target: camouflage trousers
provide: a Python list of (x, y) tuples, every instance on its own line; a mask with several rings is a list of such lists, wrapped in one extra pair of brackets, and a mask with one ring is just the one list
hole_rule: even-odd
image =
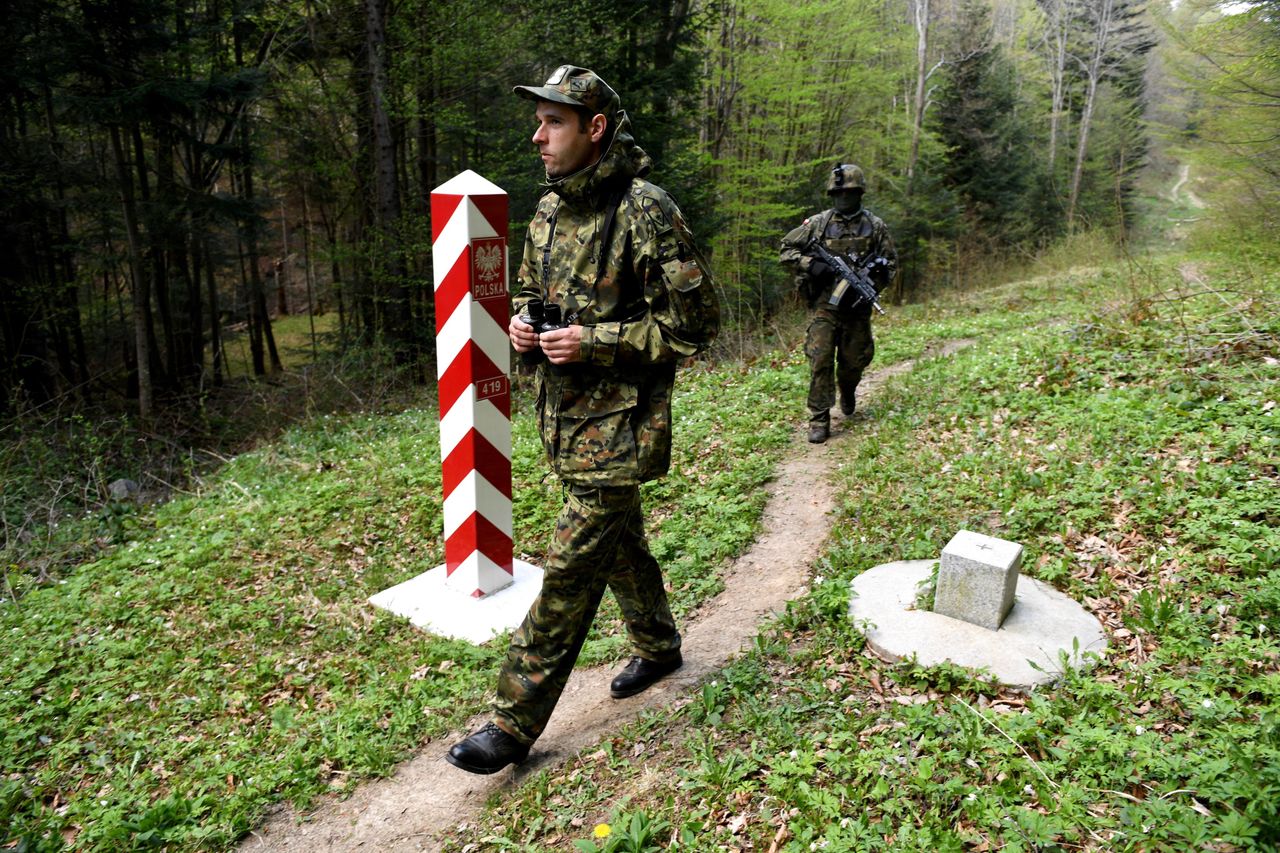
[(566, 684), (587, 635), (607, 585), (619, 603), (634, 655), (658, 661), (669, 660), (679, 652), (681, 639), (671, 614), (659, 565), (650, 553), (644, 531), (640, 494), (637, 486), (587, 488), (569, 485), (545, 563), (542, 589), (519, 628), (514, 633), (498, 681), (493, 717), (500, 727), (527, 744), (541, 735)]
[(872, 336), (870, 316), (860, 313), (852, 316), (841, 316), (831, 311), (820, 309), (814, 312), (807, 333), (805, 351), (810, 365), (811, 375), (807, 403), (810, 424), (830, 424), (830, 410), (835, 403), (837, 386), (841, 398), (847, 405), (853, 401), (856, 388), (866, 367), (871, 363), (875, 350)]

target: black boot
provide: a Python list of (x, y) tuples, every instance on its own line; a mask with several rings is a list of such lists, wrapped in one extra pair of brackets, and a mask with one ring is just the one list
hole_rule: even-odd
[(446, 758), (449, 763), (461, 769), (478, 774), (492, 774), (511, 764), (518, 764), (525, 760), (531, 747), (521, 742), (491, 722), (451, 748)]
[(829, 425), (822, 423), (816, 423), (810, 425), (808, 436), (808, 442), (818, 444), (823, 443), (827, 440), (829, 433)]
[(856, 397), (854, 393), (850, 393), (848, 396), (842, 395), (840, 403), (842, 414), (846, 417), (850, 417), (855, 413), (856, 407)]
[(625, 698), (642, 692), (654, 683), (682, 666), (682, 657), (678, 654), (673, 659), (662, 662), (653, 661), (636, 656), (632, 657), (624, 669), (611, 681), (611, 696), (616, 699)]

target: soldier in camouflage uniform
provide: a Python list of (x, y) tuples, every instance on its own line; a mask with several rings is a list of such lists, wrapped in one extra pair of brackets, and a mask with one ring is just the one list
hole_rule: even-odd
[(810, 362), (811, 378), (807, 402), (809, 414), (809, 442), (824, 443), (830, 434), (830, 408), (835, 404), (838, 385), (843, 415), (851, 416), (855, 409), (857, 384), (875, 354), (871, 328), (871, 305), (865, 303), (843, 310), (827, 304), (838, 279), (835, 271), (808, 248), (816, 239), (833, 254), (842, 255), (851, 266), (869, 254), (882, 256), (888, 262), (873, 274), (877, 293), (891, 282), (897, 267), (897, 255), (884, 222), (861, 206), (866, 181), (860, 167), (844, 163), (832, 169), (826, 186), (834, 207), (807, 219), (783, 238), (780, 260), (794, 270), (797, 290), (813, 311), (806, 339), (806, 355)]
[[(542, 590), (513, 638), (498, 680), (493, 721), (450, 749), (449, 762), (471, 772), (490, 773), (523, 760), (545, 726), (571, 672), (606, 587), (611, 588), (623, 615), (634, 656), (610, 686), (615, 699), (636, 694), (681, 665), (681, 640), (669, 607), (662, 574), (646, 543), (639, 485), (666, 473), (670, 463), (672, 421), (671, 401), (677, 362), (705, 350), (719, 329), (718, 305), (709, 272), (674, 201), (664, 190), (644, 180), (652, 161), (636, 143), (617, 94), (589, 69), (562, 65), (543, 86), (515, 87), (516, 94), (536, 101), (537, 129), (533, 137), (546, 168), (547, 184), (527, 233), (508, 334), (519, 353), (541, 353), (537, 409), (544, 450), (566, 493), (546, 560)], [(533, 298), (562, 307), (566, 327), (538, 334), (523, 312)]]

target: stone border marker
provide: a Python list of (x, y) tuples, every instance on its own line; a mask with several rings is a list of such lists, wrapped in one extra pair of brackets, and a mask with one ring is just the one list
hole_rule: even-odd
[(970, 623), (994, 631), (999, 628), (1012, 607), (1024, 548), (1016, 543), (962, 529), (955, 534), (942, 551), (938, 575), (933, 612)]
[(929, 579), (938, 560), (899, 561), (870, 568), (852, 581), (849, 616), (866, 636), (868, 646), (878, 657), (890, 662), (913, 657), (921, 666), (932, 666), (947, 662), (974, 670), (985, 669), (999, 682), (1022, 692), (1053, 681), (1063, 675), (1063, 654), (1069, 667), (1082, 670), (1092, 664), (1093, 655), (1105, 655), (1108, 643), (1100, 622), (1075, 601), (1045, 583), (1023, 575), (1018, 580), (1017, 602), (997, 632), (960, 620), (916, 608), (919, 584)]

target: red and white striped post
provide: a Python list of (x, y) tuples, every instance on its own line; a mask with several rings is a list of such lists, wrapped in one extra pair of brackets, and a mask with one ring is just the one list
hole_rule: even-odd
[[(541, 571), (513, 557), (512, 516), (510, 358), (507, 276), (507, 193), (470, 169), (452, 178), (431, 193), (431, 212), (442, 472), (445, 565), (375, 595), (370, 601), (437, 632), (482, 643), (497, 630), (517, 625), (540, 587)], [(469, 603), (493, 599), (483, 612)], [(442, 587), (462, 596), (439, 594)]]
[(437, 188), (431, 195), (441, 454), (443, 473), (445, 554), (449, 587), (476, 597), (486, 596), (513, 583), (512, 547), (511, 452), (507, 269), (507, 193), (469, 169)]

